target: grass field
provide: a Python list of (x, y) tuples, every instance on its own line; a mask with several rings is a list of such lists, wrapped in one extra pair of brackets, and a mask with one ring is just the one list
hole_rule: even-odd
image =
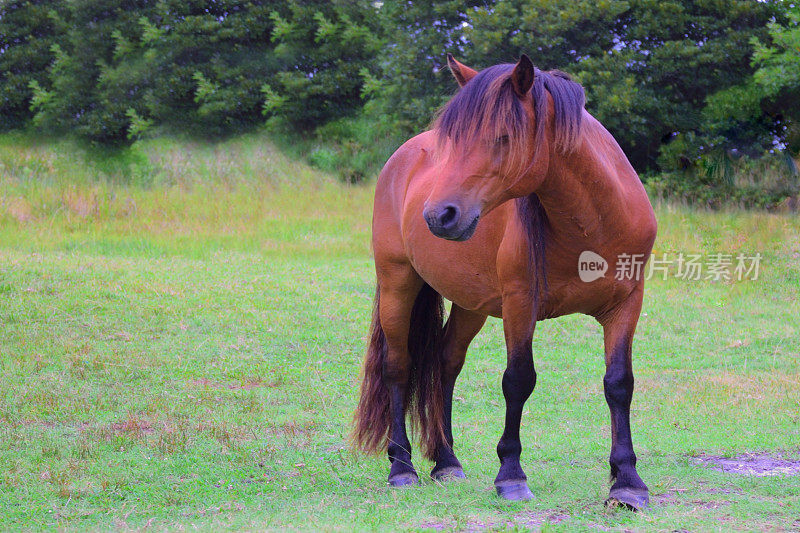
[[(634, 349), (637, 383), (632, 414), (641, 475), (650, 486), (653, 508), (641, 514), (605, 509), (610, 428), (602, 387), (603, 364), (600, 328), (588, 317), (572, 316), (539, 324), (533, 348), (540, 380), (523, 416), (523, 464), (536, 499), (521, 505), (498, 500), (491, 485), (498, 466), (494, 451), (504, 410), (500, 382), (505, 360), (501, 321), (490, 320), (472, 346), (456, 392), (454, 427), (456, 448), (469, 480), (445, 485), (429, 482), (408, 491), (386, 488), (387, 460), (353, 454), (347, 440), (375, 283), (368, 245), (371, 187), (347, 187), (281, 155), (259, 136), (212, 145), (165, 140), (142, 142), (124, 154), (84, 153), (65, 142), (36, 147), (24, 138), (0, 137), (0, 480), (1, 529), (189, 529), (416, 530), (421, 529), (800, 530), (800, 476), (752, 476), (714, 470), (697, 458), (762, 452), (800, 460), (800, 223), (795, 215), (698, 212), (660, 205), (657, 253), (762, 253), (760, 276), (757, 281), (717, 282), (670, 279), (650, 281)], [(431, 466), (416, 459), (421, 474)]]

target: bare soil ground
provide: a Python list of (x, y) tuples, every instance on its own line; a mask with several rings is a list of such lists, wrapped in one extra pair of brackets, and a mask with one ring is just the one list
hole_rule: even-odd
[(697, 463), (718, 471), (737, 474), (761, 477), (782, 475), (791, 476), (800, 475), (800, 452), (786, 454), (776, 453), (751, 453), (743, 454), (733, 457), (726, 457), (702, 454), (694, 458)]

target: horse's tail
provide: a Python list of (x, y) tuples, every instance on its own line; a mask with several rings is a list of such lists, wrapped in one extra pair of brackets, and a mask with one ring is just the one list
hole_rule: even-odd
[[(406, 407), (410, 407), (412, 423), (419, 433), (420, 443), (426, 457), (434, 459), (438, 445), (446, 443), (443, 426), (443, 397), (442, 386), (444, 318), (443, 298), (426, 283), (416, 298), (410, 319), (408, 347), (411, 358), (411, 367), (405, 401)], [(377, 453), (386, 450), (391, 419), (389, 403), (389, 392), (383, 379), (383, 369), (387, 354), (387, 341), (379, 317), (380, 289), (376, 293), (370, 335), (370, 341), (365, 360), (359, 403), (355, 416), (353, 439), (358, 448), (367, 453)]]

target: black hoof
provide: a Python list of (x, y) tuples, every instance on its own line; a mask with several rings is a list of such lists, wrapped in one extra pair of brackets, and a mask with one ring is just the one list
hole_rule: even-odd
[(457, 479), (465, 479), (466, 477), (463, 470), (460, 466), (449, 466), (431, 472), (431, 478), (437, 481), (445, 481)]
[(608, 498), (604, 504), (608, 507), (624, 507), (633, 511), (640, 511), (646, 509), (649, 505), (649, 495), (647, 489), (623, 488), (617, 488), (611, 490)]
[(397, 474), (389, 477), (388, 482), (389, 485), (395, 487), (400, 487), (411, 486), (419, 484), (419, 478), (415, 473), (411, 472), (407, 472), (403, 473)]
[(495, 486), (498, 496), (505, 499), (515, 501), (527, 501), (532, 499), (533, 495), (526, 483), (526, 480), (507, 480), (505, 481), (495, 482)]

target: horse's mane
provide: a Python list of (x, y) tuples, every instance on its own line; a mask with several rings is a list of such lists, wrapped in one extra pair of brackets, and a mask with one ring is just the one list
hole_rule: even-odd
[[(481, 71), (460, 90), (443, 109), (434, 124), (441, 153), (448, 138), (454, 144), (492, 141), (504, 136), (508, 136), (508, 156), (511, 167), (519, 172), (526, 170), (541, 149), (545, 136), (549, 101), (547, 93), (553, 98), (554, 142), (556, 149), (565, 154), (574, 149), (580, 134), (582, 113), (585, 102), (584, 89), (565, 73), (558, 70), (544, 71), (536, 69), (531, 91), (534, 109), (534, 151), (530, 153), (531, 124), (520, 99), (513, 90), (510, 76), (515, 64), (500, 64)], [(516, 200), (517, 212), (529, 242), (529, 263), (533, 285), (532, 290), (536, 309), (546, 292), (546, 245), (547, 217), (537, 195), (532, 194)]]
[(533, 284), (531, 288), (534, 301), (534, 313), (538, 312), (542, 300), (547, 292), (546, 238), (548, 223), (545, 210), (536, 194), (532, 193), (531, 195), (515, 199), (518, 218), (525, 231), (528, 242), (528, 258), (529, 274)]
[(508, 158), (517, 163), (512, 166), (520, 170), (526, 169), (539, 150), (544, 140), (549, 104), (547, 93), (551, 95), (553, 101), (555, 145), (562, 153), (568, 153), (574, 148), (580, 133), (581, 119), (585, 98), (582, 86), (572, 80), (566, 73), (556, 70), (547, 71), (535, 70), (534, 82), (531, 91), (534, 108), (534, 153), (530, 154), (530, 124), (520, 99), (513, 90), (511, 76), (515, 64), (500, 64), (482, 70), (459, 91), (445, 106), (434, 123), (440, 147), (449, 139), (455, 144), (490, 141), (508, 136)]

